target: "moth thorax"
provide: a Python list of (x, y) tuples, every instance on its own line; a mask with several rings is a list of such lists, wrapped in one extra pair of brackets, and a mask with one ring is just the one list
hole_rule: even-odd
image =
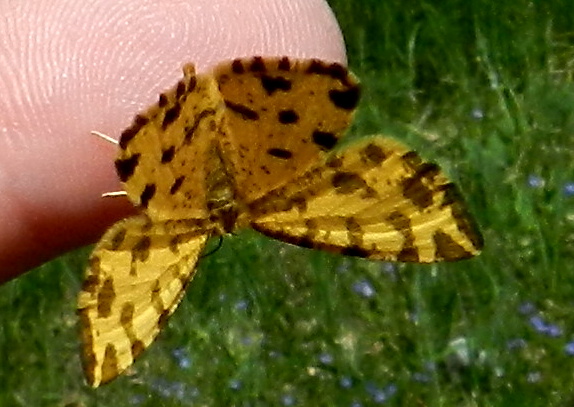
[(211, 218), (216, 224), (220, 224), (222, 228), (221, 232), (228, 233), (234, 230), (238, 214), (235, 197), (235, 186), (233, 180), (222, 158), (221, 152), (218, 145), (214, 143), (210, 151), (211, 158), (205, 182), (206, 184), (206, 206)]

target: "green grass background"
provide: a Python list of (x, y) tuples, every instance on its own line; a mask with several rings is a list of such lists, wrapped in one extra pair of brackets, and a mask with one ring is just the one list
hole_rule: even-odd
[(460, 187), (485, 236), (486, 248), (479, 258), (454, 264), (424, 265), (395, 265), (348, 258), (294, 247), (247, 232), (226, 239), (220, 251), (202, 260), (199, 273), (163, 334), (127, 374), (95, 391), (84, 385), (80, 367), (75, 305), (89, 249), (66, 255), (0, 288), (0, 406), (379, 406), (570, 406), (574, 404), (574, 304), (574, 83), (574, 11), (571, 0), (419, 0), (330, 0), (347, 40), (350, 67), (361, 79), (365, 93), (351, 136), (382, 132), (409, 143), (424, 157), (439, 163)]

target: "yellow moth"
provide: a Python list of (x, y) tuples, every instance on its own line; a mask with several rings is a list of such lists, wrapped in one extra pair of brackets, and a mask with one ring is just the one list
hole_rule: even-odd
[(371, 259), (425, 263), (465, 259), (478, 254), (483, 243), (455, 188), (436, 165), (422, 161), (418, 155), (398, 142), (381, 136), (366, 137), (340, 151), (333, 150), (351, 120), (359, 99), (358, 81), (341, 65), (321, 61), (255, 57), (224, 62), (208, 74), (196, 75), (193, 65), (184, 66), (184, 76), (175, 87), (161, 94), (157, 103), (135, 118), (132, 125), (121, 134), (115, 165), (128, 197), (142, 213), (118, 222), (105, 233), (91, 255), (79, 302), (85, 375), (94, 388), (117, 377), (149, 346), (180, 302), (208, 239), (247, 227), (292, 244)]

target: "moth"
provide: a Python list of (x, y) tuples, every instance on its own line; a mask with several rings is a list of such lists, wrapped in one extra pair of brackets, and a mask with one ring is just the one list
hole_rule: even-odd
[(357, 80), (343, 65), (316, 60), (254, 57), (224, 62), (207, 74), (196, 74), (192, 64), (185, 65), (183, 78), (173, 88), (161, 94), (156, 104), (134, 118), (133, 124), (121, 134), (115, 166), (128, 198), (141, 213), (112, 225), (92, 251), (79, 300), (84, 369), (89, 385), (96, 387), (117, 377), (149, 346), (177, 306), (195, 271), (207, 239), (250, 227), (267, 236), (300, 246), (377, 260), (425, 263), (466, 259), (479, 253), (483, 242), (458, 193), (437, 165), (423, 161), (417, 154), (397, 141), (378, 135), (359, 139), (342, 149), (335, 148), (352, 119), (361, 94)]

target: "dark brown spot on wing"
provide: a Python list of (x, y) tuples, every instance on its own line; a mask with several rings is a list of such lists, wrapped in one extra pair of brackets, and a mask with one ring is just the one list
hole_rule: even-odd
[(404, 238), (403, 245), (400, 252), (397, 255), (397, 260), (407, 262), (418, 262), (419, 258), (418, 251), (414, 244), (415, 240), (410, 219), (398, 211), (393, 211), (386, 219), (395, 229), (402, 234)]
[(164, 164), (171, 162), (173, 160), (175, 152), (175, 146), (171, 146), (168, 148), (163, 150), (162, 153), (161, 159), (161, 163)]
[(438, 166), (434, 164), (426, 163), (419, 166), (414, 174), (410, 177), (403, 180), (401, 184), (403, 196), (410, 200), (414, 204), (421, 209), (427, 208), (433, 204), (433, 198), (434, 194), (433, 190), (426, 186), (425, 183), (432, 183), (434, 178), (440, 171)]
[(370, 254), (371, 253), (367, 250), (361, 247), (354, 245), (350, 245), (352, 246), (344, 247), (341, 249), (341, 253), (345, 255), (357, 257), (368, 258)]
[(135, 360), (138, 356), (142, 354), (145, 349), (145, 345), (144, 344), (141, 340), (138, 339), (131, 343), (131, 351), (132, 359), (134, 359)]
[(214, 109), (209, 108), (201, 111), (197, 116), (192, 126), (188, 126), (184, 128), (185, 132), (185, 136), (184, 139), (183, 144), (189, 144), (193, 137), (195, 132), (199, 126), (202, 121), (208, 117), (212, 116), (216, 113)]
[(134, 304), (130, 302), (128, 302), (123, 304), (120, 315), (120, 322), (123, 327), (127, 330), (133, 324), (133, 320), (135, 309)]
[(266, 67), (262, 57), (258, 56), (257, 56), (253, 58), (250, 66), (250, 70), (253, 72), (264, 72), (266, 69)]
[(111, 314), (111, 308), (116, 296), (113, 279), (109, 276), (104, 282), (101, 287), (98, 293), (97, 302), (97, 306), (98, 318), (108, 318)]
[(110, 248), (110, 250), (114, 251), (119, 249), (125, 238), (127, 232), (125, 228), (120, 228), (112, 237), (110, 243), (111, 243)]
[(184, 81), (182, 80), (181, 80), (177, 83), (176, 92), (176, 99), (180, 99), (184, 94), (186, 90), (186, 86)]
[(242, 61), (239, 59), (234, 59), (231, 65), (232, 69), (233, 72), (237, 74), (243, 74), (245, 71)]
[(278, 69), (284, 71), (288, 71), (291, 69), (291, 65), (290, 61), (288, 57), (282, 57), (278, 64)]
[(192, 76), (189, 80), (189, 82), (187, 92), (190, 93), (194, 91), (196, 87), (197, 83), (197, 78), (194, 76)]
[(142, 262), (146, 261), (149, 256), (149, 250), (151, 246), (151, 240), (148, 236), (144, 236), (132, 247), (132, 257), (133, 261), (138, 260)]
[(150, 184), (146, 184), (145, 188), (144, 189), (140, 195), (140, 203), (141, 207), (146, 208), (148, 207), (149, 202), (154, 196), (156, 192), (156, 185), (152, 183)]
[(341, 64), (335, 63), (328, 64), (320, 60), (314, 59), (310, 64), (306, 73), (323, 75), (327, 75), (333, 78), (341, 81), (346, 85), (349, 81), (349, 74), (347, 69), (343, 66)]
[(170, 314), (169, 310), (164, 310), (161, 314), (158, 320), (158, 328), (160, 329), (166, 324)]
[(122, 159), (116, 159), (115, 164), (116, 170), (121, 181), (126, 182), (134, 173), (135, 169), (139, 163), (140, 155), (141, 154), (137, 153), (128, 158)]
[(292, 124), (298, 122), (299, 118), (298, 114), (293, 110), (280, 110), (278, 114), (278, 119), (281, 124)]
[(225, 100), (226, 107), (232, 111), (238, 114), (247, 120), (259, 120), (259, 114), (255, 111), (244, 105), (235, 103), (228, 100)]
[(179, 253), (179, 246), (183, 241), (183, 239), (181, 235), (176, 235), (170, 239), (169, 246), (170, 251), (175, 254)]
[(360, 151), (361, 160), (368, 165), (375, 166), (379, 165), (386, 159), (386, 155), (382, 148), (375, 144), (371, 143), (364, 148)]
[(331, 183), (335, 189), (338, 194), (342, 194), (344, 195), (353, 193), (358, 190), (366, 187), (367, 185), (365, 181), (356, 173), (339, 171), (332, 176)]
[(393, 211), (386, 219), (396, 230), (402, 232), (406, 230), (409, 231), (411, 230), (411, 224), (410, 219), (398, 211)]
[(473, 256), (473, 254), (468, 252), (464, 248), (454, 241), (451, 236), (441, 231), (436, 231), (433, 235), (433, 239), (436, 246), (436, 250), (435, 255), (438, 260), (455, 260), (468, 258)]
[[(155, 310), (160, 314), (164, 311), (165, 307), (164, 309), (163, 301), (160, 295), (160, 285), (159, 280), (156, 280), (153, 287), (151, 294), (151, 302)], [(176, 265), (172, 265), (169, 270), (173, 268), (171, 267), (179, 267)]]
[(134, 360), (145, 350), (145, 346), (143, 342), (138, 339), (131, 343), (131, 351), (132, 357)]
[[(363, 239), (364, 233), (360, 225), (354, 217), (349, 217), (345, 219), (345, 226), (347, 230), (348, 234), (348, 238), (350, 243), (350, 247), (359, 248), (364, 249), (364, 243)], [(365, 255), (361, 257), (366, 257)]]
[(288, 159), (292, 158), (293, 155), (291, 151), (285, 149), (277, 148), (271, 148), (267, 150), (267, 154), (282, 159)]
[(166, 95), (163, 93), (159, 95), (158, 106), (161, 108), (166, 107), (168, 103), (168, 99)]
[[(100, 280), (96, 271), (93, 270), (92, 264), (94, 257), (90, 258), (90, 272), (95, 274), (89, 274), (84, 280), (82, 284), (82, 291), (89, 293), (92, 298), (97, 292), (98, 288), (100, 285)], [(96, 258), (98, 262), (98, 268), (99, 266), (99, 258)]]
[(338, 140), (334, 134), (329, 132), (325, 132), (317, 130), (315, 130), (312, 135), (312, 139), (315, 144), (319, 146), (322, 150), (327, 151), (332, 149), (336, 144)]
[(402, 155), (403, 160), (408, 163), (411, 167), (415, 169), (422, 164), (422, 160), (415, 151), (410, 151)]
[(120, 137), (119, 143), (120, 149), (125, 149), (129, 143), (133, 138), (139, 132), (141, 128), (149, 122), (149, 120), (147, 117), (140, 115), (136, 115), (133, 122), (131, 126), (124, 130)]
[(339, 168), (343, 165), (343, 161), (340, 157), (336, 156), (330, 158), (329, 159), (326, 163), (327, 166), (333, 168)]
[(173, 195), (179, 190), (183, 183), (186, 177), (182, 175), (183, 176), (179, 176), (174, 182), (170, 188), (170, 194)]
[(106, 346), (102, 363), (101, 370), (101, 380), (102, 384), (106, 383), (115, 378), (119, 373), (118, 362), (117, 357), (117, 353), (116, 349), (114, 345), (109, 342)]
[(177, 102), (173, 107), (169, 108), (166, 112), (162, 123), (162, 129), (165, 130), (175, 121), (176, 121), (179, 116), (181, 112), (181, 105)]
[(268, 95), (272, 95), (275, 92), (279, 90), (283, 91), (287, 91), (291, 90), (292, 85), (291, 81), (283, 77), (279, 76), (274, 77), (266, 75), (261, 76), (261, 83), (263, 88), (264, 88)]
[(420, 262), (419, 254), (417, 249), (410, 240), (404, 242), (403, 247), (397, 255), (397, 260), (404, 262), (413, 262), (415, 263)]
[(464, 205), (464, 200), (455, 186), (451, 183), (447, 183), (441, 188), (444, 190), (444, 194), (441, 207), (450, 207), (452, 215), (456, 223), (459, 230), (470, 240), (477, 251), (482, 249), (484, 242), (478, 226), (474, 221), (474, 217), (470, 216)]
[(339, 90), (333, 89), (329, 91), (329, 97), (335, 106), (342, 109), (347, 110), (351, 110), (355, 109), (358, 103), (360, 95), (359, 86), (354, 86), (350, 88), (345, 90)]

